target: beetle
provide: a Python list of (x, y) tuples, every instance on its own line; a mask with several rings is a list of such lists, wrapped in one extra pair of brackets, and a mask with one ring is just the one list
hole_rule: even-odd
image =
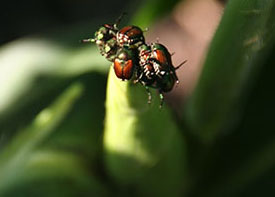
[(103, 56), (108, 60), (112, 62), (113, 62), (116, 56), (117, 52), (117, 51), (119, 48), (116, 37), (118, 30), (118, 26), (122, 18), (125, 14), (124, 12), (116, 21), (114, 24), (106, 24), (102, 25), (96, 32), (95, 31), (94, 38), (86, 39), (82, 40), (83, 43), (91, 43), (91, 42), (96, 44), (99, 50), (101, 55)]
[(126, 26), (119, 30), (116, 35), (118, 44), (120, 47), (137, 48), (141, 45), (145, 43), (145, 39), (143, 33), (143, 32), (139, 27), (131, 25), (132, 26)]
[(137, 53), (135, 50), (131, 50), (127, 48), (123, 47), (119, 49), (117, 53), (113, 63), (116, 76), (124, 81), (125, 80), (130, 80), (132, 77), (135, 70), (138, 66), (138, 62)]
[(112, 62), (113, 62), (114, 59), (118, 49), (118, 45), (116, 39), (116, 34), (118, 30), (117, 29), (116, 24), (105, 24), (99, 28), (98, 31), (95, 32), (94, 37), (95, 38), (81, 40), (84, 44), (85, 43), (91, 42), (96, 44), (99, 50), (101, 55), (103, 56), (108, 60)]
[(173, 66), (171, 58), (171, 55), (168, 50), (164, 45), (157, 43), (152, 43), (151, 46), (151, 55), (149, 59), (148, 57), (148, 61), (152, 61), (156, 76), (157, 76), (157, 83), (159, 87), (159, 89), (163, 92), (168, 92), (172, 90), (174, 86), (175, 83), (180, 83), (176, 74), (176, 70), (182, 66), (186, 61), (185, 61), (178, 66), (176, 67)]
[(168, 50), (164, 45), (157, 43), (153, 43), (149, 45), (145, 44), (139, 47), (139, 53), (140, 61), (139, 59), (140, 68), (137, 73), (137, 78), (134, 82), (139, 82), (144, 85), (148, 94), (148, 103), (152, 102), (151, 101), (151, 94), (148, 87), (152, 87), (153, 88), (158, 89), (161, 101), (160, 108), (163, 104), (164, 97), (163, 96), (163, 92), (170, 92), (173, 88), (175, 83), (180, 83), (176, 74), (176, 70), (180, 68), (186, 61), (182, 62), (179, 66), (175, 67), (172, 65), (171, 55)]

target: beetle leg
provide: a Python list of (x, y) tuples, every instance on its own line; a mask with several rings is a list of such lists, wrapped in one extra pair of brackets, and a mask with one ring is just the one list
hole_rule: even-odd
[(90, 39), (92, 38), (89, 39), (85, 39), (81, 40), (81, 43), (91, 43), (95, 42), (95, 39)]
[(163, 105), (164, 101), (164, 97), (161, 90), (159, 90), (160, 104), (159, 108), (161, 109)]
[(169, 73), (175, 76), (176, 82), (176, 87), (179, 83), (179, 82), (178, 78), (176, 74), (176, 70), (180, 68), (181, 66), (187, 62), (187, 60), (184, 61), (176, 67), (174, 69), (172, 72), (173, 73)]
[(179, 80), (176, 74), (175, 70), (171, 70), (170, 73), (170, 75), (174, 76), (174, 77), (176, 81), (176, 87), (179, 83)]
[(136, 79), (132, 82), (135, 84), (139, 82), (140, 82), (140, 81), (143, 76), (143, 72), (142, 72), (137, 79)]
[(146, 92), (147, 90), (148, 98), (148, 102), (146, 103), (151, 104), (151, 102), (152, 98), (151, 93), (148, 87), (149, 86), (145, 86)]

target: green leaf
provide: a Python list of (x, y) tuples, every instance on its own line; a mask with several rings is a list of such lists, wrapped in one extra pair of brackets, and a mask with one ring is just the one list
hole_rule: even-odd
[(29, 196), (67, 196), (98, 195), (107, 195), (107, 190), (96, 180), (94, 175), (90, 173), (88, 166), (80, 157), (75, 154), (61, 151), (53, 150), (36, 150), (29, 156), (27, 161), (20, 169), (22, 173), (20, 177), (20, 183), (14, 184), (12, 188), (6, 192), (6, 196), (22, 196), (20, 195)]
[[(88, 30), (78, 26), (73, 28), (69, 28), (64, 31), (21, 39), (10, 43), (1, 47), (0, 52), (0, 89), (1, 93), (0, 106), (0, 132), (3, 137), (1, 144), (8, 143), (10, 136), (21, 127), (28, 125), (31, 120), (36, 116), (39, 111), (51, 103), (57, 96), (63, 90), (76, 79), (89, 72), (107, 73), (108, 65), (105, 59), (99, 55), (95, 45), (85, 45), (78, 42), (83, 38), (87, 31), (92, 32), (99, 26), (96, 24), (91, 24), (92, 28)], [(75, 28), (80, 31), (76, 33)], [(13, 123), (16, 119), (16, 124)]]
[[(203, 168), (199, 171), (201, 182), (194, 186), (193, 191), (198, 196), (224, 196), (225, 194), (229, 196), (245, 196), (244, 192), (250, 194), (250, 196), (257, 196), (261, 193), (268, 195), (273, 194), (274, 190), (267, 185), (274, 180), (274, 167), (275, 161), (274, 156), (275, 136), (274, 132), (275, 128), (273, 115), (275, 106), (275, 94), (271, 90), (275, 81), (274, 77), (275, 73), (274, 61), (275, 49), (273, 45), (272, 53), (269, 54), (267, 59), (263, 62), (263, 66), (252, 90), (244, 108), (244, 117), (235, 132), (231, 133), (214, 145), (208, 153), (207, 160), (203, 162)], [(211, 177), (211, 181), (207, 180)], [(199, 186), (200, 190), (196, 190)]]
[[(69, 48), (64, 48), (65, 46), (60, 45), (50, 40), (40, 38), (40, 39), (31, 38), (29, 39), (23, 39), (9, 44), (3, 47), (0, 52), (0, 92), (1, 90), (0, 114), (8, 111), (10, 106), (15, 102), (18, 97), (22, 95), (35, 83), (37, 78), (43, 76), (52, 76), (65, 78), (74, 77), (89, 71), (107, 72), (106, 61), (99, 55), (95, 46), (79, 47), (73, 49)], [(48, 90), (40, 87), (44, 91)], [(50, 84), (51, 80), (48, 81)]]
[(91, 73), (83, 76), (77, 79), (77, 82), (81, 84), (84, 88), (83, 93), (80, 98), (76, 102), (69, 114), (65, 118), (56, 130), (51, 136), (43, 145), (44, 148), (47, 148), (60, 150), (61, 146), (65, 150), (71, 152), (76, 152), (81, 153), (82, 157), (86, 160), (92, 164), (89, 165), (95, 166), (98, 162), (98, 157), (101, 157), (102, 138), (103, 124), (105, 113), (105, 107), (104, 109), (105, 99), (106, 76), (99, 74), (95, 73)]
[(266, 0), (262, 1), (258, 0), (230, 0), (227, 5), (223, 17), (212, 42), (197, 86), (193, 95), (186, 107), (185, 112), (185, 118), (189, 126), (200, 139), (206, 142), (213, 141), (216, 137), (228, 132), (234, 128), (241, 117), (242, 111), (242, 106), (247, 97), (249, 91), (253, 86), (253, 82), (259, 70), (263, 65), (261, 62), (265, 59), (274, 43), (274, 0)]
[[(197, 160), (192, 162), (192, 166), (197, 166), (191, 170), (190, 177), (195, 177), (195, 183), (187, 193), (193, 196), (247, 196), (254, 196), (272, 194), (273, 189), (266, 191), (267, 184), (274, 180), (274, 160), (272, 156), (274, 152), (274, 121), (273, 114), (275, 94), (272, 90), (274, 82), (275, 27), (275, 1), (236, 1), (232, 0), (228, 4), (224, 16), (212, 43), (199, 84), (194, 95), (191, 99), (186, 114), (187, 122), (202, 142), (214, 142), (202, 146), (195, 156)], [(219, 65), (214, 65), (214, 60), (219, 60)]]
[(2, 195), (11, 187), (19, 181), (22, 176), (22, 169), (28, 160), (33, 150), (43, 142), (54, 130), (60, 123), (64, 118), (70, 109), (75, 100), (81, 95), (82, 87), (76, 84), (71, 87), (57, 100), (50, 107), (43, 110), (39, 114), (35, 119), (30, 126), (24, 129), (15, 137), (12, 140), (5, 148), (1, 153), (0, 158), (0, 194)]
[(185, 146), (184, 141), (169, 109), (165, 106), (163, 109), (159, 109), (159, 98), (155, 95), (156, 91), (152, 89), (153, 95), (153, 101), (151, 105), (147, 104), (147, 94), (144, 87), (139, 84), (134, 84), (131, 82), (122, 81), (116, 77), (111, 67), (109, 74), (107, 90), (106, 111), (106, 115), (104, 137), (105, 161), (106, 166), (109, 173), (114, 180), (123, 186), (133, 186), (138, 196), (151, 195), (166, 196), (170, 194), (173, 196), (178, 196), (180, 192), (180, 187), (184, 173), (185, 159)]
[[(103, 101), (105, 82), (98, 76), (89, 75), (81, 78), (78, 83), (75, 83), (51, 105), (38, 114), (37, 117), (30, 126), (17, 132), (17, 134), (6, 146), (0, 156), (0, 173), (1, 181), (0, 193), (9, 196), (16, 196), (20, 195), (29, 196), (57, 196), (64, 195), (68, 196), (91, 195), (107, 195), (108, 190), (100, 183), (99, 178), (96, 174), (99, 169), (98, 166), (101, 150), (101, 133), (103, 125), (97, 123), (103, 121), (103, 116), (104, 108)], [(96, 98), (92, 98), (96, 92)], [(89, 91), (85, 90), (89, 87)]]
[[(133, 84), (133, 81), (128, 82), (122, 81), (116, 77), (112, 68), (110, 68), (108, 80), (106, 100), (106, 112), (104, 136), (105, 165), (108, 173), (121, 188), (127, 188), (120, 191), (127, 196), (129, 191), (133, 191), (138, 196), (179, 196), (182, 188), (182, 183), (185, 172), (185, 142), (171, 112), (167, 106), (159, 110), (160, 99), (157, 91), (151, 88), (152, 96), (152, 103), (147, 105), (148, 96), (144, 87), (139, 84)], [(154, 0), (147, 3), (138, 11), (133, 20), (133, 24), (138, 25), (144, 28), (173, 7), (177, 1), (168, 2), (162, 1), (155, 2)]]

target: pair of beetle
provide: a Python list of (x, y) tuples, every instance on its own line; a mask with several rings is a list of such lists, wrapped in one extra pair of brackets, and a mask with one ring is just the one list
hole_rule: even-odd
[(94, 38), (82, 40), (82, 42), (91, 42), (96, 43), (101, 54), (109, 61), (113, 62), (114, 70), (117, 77), (123, 80), (129, 80), (134, 78), (134, 83), (138, 82), (145, 86), (148, 96), (148, 103), (151, 103), (151, 93), (148, 87), (158, 89), (161, 101), (160, 108), (163, 104), (163, 92), (168, 92), (172, 90), (175, 83), (180, 83), (176, 74), (177, 69), (187, 61), (185, 61), (175, 68), (172, 64), (171, 55), (164, 45), (157, 43), (153, 43), (149, 45), (146, 44), (143, 32), (138, 26), (126, 26), (119, 30), (118, 25), (121, 19), (121, 17), (113, 24), (105, 24), (96, 31)]

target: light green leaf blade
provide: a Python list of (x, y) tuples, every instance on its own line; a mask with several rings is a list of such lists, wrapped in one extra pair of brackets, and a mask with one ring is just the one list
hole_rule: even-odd
[(137, 191), (138, 195), (151, 195), (166, 196), (170, 194), (174, 196), (178, 196), (180, 192), (181, 184), (184, 175), (185, 163), (185, 144), (183, 139), (170, 111), (165, 107), (159, 110), (159, 99), (155, 94), (155, 90), (153, 90), (153, 101), (151, 105), (147, 105), (147, 94), (144, 87), (140, 85), (122, 81), (116, 77), (111, 67), (109, 74), (107, 91), (105, 129), (104, 134), (105, 164), (110, 175), (121, 185), (127, 186), (134, 185)]

